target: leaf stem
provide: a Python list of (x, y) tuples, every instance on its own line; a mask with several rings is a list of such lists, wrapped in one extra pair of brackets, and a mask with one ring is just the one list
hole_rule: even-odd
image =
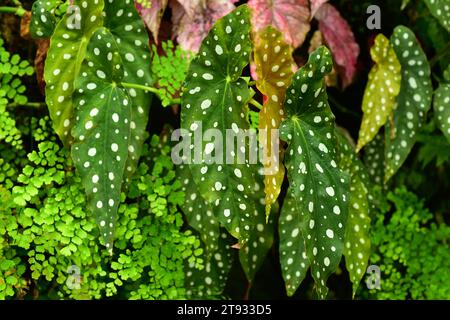
[(1, 6), (0, 9), (0, 13), (7, 13), (14, 14), (20, 17), (22, 17), (26, 12), (26, 10), (21, 7), (13, 7)]
[(343, 113), (349, 114), (350, 115), (358, 119), (360, 118), (360, 115), (357, 113), (344, 107), (344, 106), (333, 97), (330, 95), (328, 95), (329, 102), (334, 105), (337, 109)]
[(252, 86), (254, 86), (258, 83), (255, 81), (251, 81), (247, 83), (249, 84), (247, 85)]
[(44, 107), (47, 105), (43, 102), (30, 102), (23, 104), (15, 103), (11, 103), (6, 106), (9, 108), (23, 107), (38, 108)]
[[(154, 87), (150, 87), (142, 85), (132, 83), (128, 83), (122, 82), (122, 86), (126, 88), (132, 88), (142, 90), (156, 94), (160, 100), (164, 100), (162, 98), (161, 90)], [(177, 98), (179, 99), (174, 99), (170, 101), (169, 105), (177, 105), (181, 104), (181, 99)]]
[(258, 109), (261, 110), (263, 107), (260, 103), (253, 98), (249, 101), (250, 104), (254, 106)]

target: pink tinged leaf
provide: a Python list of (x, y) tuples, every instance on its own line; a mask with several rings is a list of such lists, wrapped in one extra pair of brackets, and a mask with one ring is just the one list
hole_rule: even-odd
[(172, 19), (174, 35), (182, 48), (186, 51), (197, 53), (203, 40), (206, 36), (216, 21), (230, 12), (235, 8), (234, 4), (238, 0), (170, 0), (170, 5), (172, 9)]
[(356, 41), (353, 33), (347, 21), (343, 18), (335, 7), (327, 3), (322, 5), (316, 13), (315, 17), (319, 22), (319, 28), (322, 33), (327, 44), (331, 50), (341, 78), (342, 82), (344, 88), (351, 84), (356, 72), (356, 67), (360, 49)]
[(308, 0), (249, 0), (248, 5), (253, 10), (252, 21), (253, 28), (255, 32), (263, 29), (270, 25), (274, 26), (278, 30), (283, 33), (286, 42), (296, 48), (300, 46), (304, 41), (306, 36), (310, 29), (310, 10)]
[(324, 3), (328, 1), (329, 0), (310, 0), (311, 10), (311, 18), (313, 18), (318, 10)]
[(168, 3), (168, 0), (154, 0), (149, 7), (143, 5), (135, 1), (135, 5), (137, 10), (143, 19), (146, 25), (151, 32), (156, 43), (158, 43), (159, 27), (160, 29), (161, 21)]

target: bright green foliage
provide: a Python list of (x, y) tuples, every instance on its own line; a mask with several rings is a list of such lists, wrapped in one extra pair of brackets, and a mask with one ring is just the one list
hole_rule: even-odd
[(0, 89), (0, 122), (1, 126), (0, 127), (0, 141), (4, 141), (10, 144), (14, 147), (20, 149), (22, 148), (21, 132), (16, 127), (16, 121), (14, 120), (6, 109), (7, 107), (8, 101), (5, 97), (6, 93)]
[(152, 46), (153, 52), (153, 58), (151, 68), (154, 75), (157, 80), (156, 86), (160, 89), (161, 104), (166, 107), (171, 105), (172, 101), (180, 97), (182, 86), (189, 68), (190, 59), (190, 55), (179, 46), (175, 46), (171, 40), (162, 43), (162, 50), (164, 51), (164, 55), (159, 55), (156, 44)]
[(273, 144), (279, 144), (279, 141), (272, 141), (272, 130), (278, 129), (284, 117), (284, 104), (286, 91), (291, 82), (293, 74), (293, 66), (295, 63), (292, 56), (292, 47), (287, 44), (283, 38), (283, 34), (271, 26), (258, 33), (254, 54), (256, 73), (258, 77), (257, 86), (261, 93), (267, 97), (263, 107), (259, 115), (259, 129), (266, 130), (265, 134), (260, 135), (261, 143), (264, 150), (264, 154), (267, 159), (263, 159), (263, 163), (266, 169), (276, 171), (271, 174), (266, 174), (264, 178), (266, 210), (267, 215), (270, 211), (270, 207), (277, 201), (285, 175), (285, 171), (284, 166), (280, 163), (284, 150), (280, 150), (279, 154), (272, 154)]
[(384, 35), (380, 34), (376, 37), (374, 46), (370, 49), (372, 58), (376, 64), (370, 72), (368, 81), (364, 95), (362, 107), (364, 114), (359, 135), (357, 147), (357, 151), (359, 151), (376, 136), (379, 130), (386, 122), (394, 109), (397, 97), (400, 91), (401, 81), (401, 67), (395, 53), (388, 40)]
[[(74, 121), (73, 114), (73, 105), (72, 96), (74, 92), (74, 82), (79, 73), (80, 68), (85, 56), (87, 46), (90, 38), (96, 28), (102, 25), (102, 19), (103, 0), (91, 1), (74, 0), (73, 4), (79, 8), (78, 15), (71, 15), (68, 11), (58, 24), (51, 39), (51, 42), (46, 61), (44, 73), (44, 78), (46, 82), (46, 100), (55, 131), (66, 146), (70, 144), (71, 140), (70, 131)], [(83, 6), (82, 2), (88, 5)]]
[(450, 143), (450, 68), (449, 66), (444, 75), (446, 79), (447, 83), (441, 83), (438, 89), (436, 90), (434, 98), (434, 104), (433, 106), (435, 114), (436, 121), (440, 129), (444, 134), (444, 135)]
[(370, 229), (371, 221), (369, 213), (369, 177), (364, 166), (356, 154), (354, 148), (344, 133), (339, 132), (338, 136), (339, 144), (339, 166), (350, 175), (350, 187), (348, 217), (344, 241), (345, 245), (344, 252), (346, 267), (350, 275), (350, 279), (353, 284), (353, 294), (354, 296), (367, 267), (370, 254)]
[(377, 265), (381, 268), (381, 290), (373, 290), (372, 294), (379, 299), (447, 299), (450, 295), (450, 252), (448, 242), (450, 238), (450, 228), (444, 224), (437, 225), (432, 219), (432, 214), (423, 206), (423, 202), (403, 187), (388, 194), (388, 200), (393, 206), (392, 210), (378, 214), (372, 232), (372, 242), (374, 250), (369, 263)]
[[(149, 51), (149, 38), (144, 23), (130, 0), (109, 0), (105, 1), (104, 20), (104, 25), (113, 35), (122, 60), (122, 65), (124, 72), (124, 82), (149, 86), (153, 84), (153, 80), (150, 70), (151, 55)], [(130, 122), (131, 134), (128, 142), (129, 144), (125, 175), (125, 183), (129, 182), (134, 172), (140, 157), (140, 153), (142, 149), (142, 145), (146, 137), (146, 129), (149, 116), (149, 110), (152, 99), (152, 95), (142, 90), (129, 89), (128, 92), (132, 99)]]
[[(324, 77), (332, 70), (332, 59), (329, 50), (324, 47), (320, 47), (310, 57), (308, 63), (295, 74), (292, 85), (288, 88), (285, 107), (288, 118), (281, 124), (280, 131), (281, 139), (287, 142), (289, 146), (286, 151), (285, 165), (287, 169), (290, 186), (287, 192), (296, 199), (296, 216), (294, 221), (299, 224), (286, 224), (287, 229), (279, 231), (288, 233), (294, 243), (293, 251), (297, 253), (302, 252), (305, 244), (307, 257), (311, 264), (311, 272), (317, 286), (317, 290), (320, 298), (324, 299), (327, 294), (326, 280), (337, 268), (342, 256), (345, 227), (347, 219), (349, 180), (348, 176), (338, 168), (334, 119), (335, 118), (329, 106)], [(292, 253), (280, 256), (282, 268), (295, 268), (292, 264), (294, 257)]]
[[(110, 257), (101, 247), (95, 221), (87, 209), (84, 193), (80, 179), (74, 170), (66, 150), (60, 150), (55, 142), (46, 142), (39, 144), (39, 150), (28, 154), (29, 161), (18, 178), (14, 168), (0, 160), (0, 297), (31, 297), (32, 292), (27, 284), (31, 282), (41, 298), (99, 299), (110, 296), (135, 299), (181, 299), (186, 297), (184, 263), (192, 262), (198, 269), (203, 266), (201, 255), (200, 241), (189, 231), (182, 231), (183, 219), (177, 207), (184, 203), (184, 195), (181, 189), (181, 182), (177, 182), (170, 156), (170, 147), (155, 135), (149, 144), (145, 144), (142, 161), (137, 170), (139, 174), (131, 183), (127, 196), (122, 195), (116, 232), (118, 239), (115, 243), (114, 255)], [(68, 270), (73, 266), (79, 270), (80, 279), (71, 278)], [(79, 284), (79, 289), (68, 288), (69, 283)]]
[(427, 58), (413, 32), (404, 26), (400, 26), (395, 29), (391, 39), (391, 44), (396, 54), (401, 66), (402, 79), (400, 92), (397, 98), (397, 105), (394, 114), (392, 123), (388, 121), (386, 124), (385, 133), (386, 140), (385, 157), (386, 166), (385, 171), (385, 181), (387, 181), (396, 173), (408, 156), (416, 141), (418, 132), (421, 128), (426, 118), (427, 113), (431, 106), (433, 90), (430, 76), (431, 74), (430, 68)]
[(429, 9), (431, 13), (441, 24), (449, 33), (450, 31), (450, 8), (448, 0), (424, 0)]
[(27, 88), (21, 83), (20, 77), (33, 75), (34, 70), (27, 60), (22, 60), (18, 54), (11, 55), (4, 47), (4, 42), (2, 38), (0, 38), (0, 89), (6, 93), (3, 97), (18, 104), (25, 104), (27, 101), (27, 97), (23, 94)]
[(221, 131), (222, 137), (226, 137), (226, 130), (234, 132), (238, 138), (238, 145), (244, 146), (245, 154), (238, 146), (237, 150), (226, 150), (225, 154), (214, 149), (214, 143), (210, 142), (203, 146), (199, 145), (193, 150), (195, 158), (193, 164), (191, 155), (184, 155), (192, 162), (189, 166), (194, 180), (198, 187), (200, 195), (209, 203), (215, 205), (214, 211), (218, 219), (234, 237), (238, 238), (242, 248), (249, 239), (249, 232), (252, 224), (251, 217), (255, 211), (255, 201), (253, 197), (255, 177), (257, 170), (256, 165), (248, 165), (248, 159), (244, 159), (249, 150), (248, 139), (239, 138), (239, 134), (250, 128), (247, 117), (247, 104), (250, 99), (250, 92), (246, 80), (241, 78), (243, 68), (248, 65), (251, 51), (251, 44), (249, 36), (250, 27), (249, 20), (250, 13), (247, 6), (242, 6), (218, 21), (203, 42), (198, 56), (191, 62), (182, 99), (182, 128), (193, 131), (195, 136), (202, 133), (202, 126), (205, 130), (214, 128)]
[[(114, 232), (124, 173), (129, 150), (134, 147), (130, 144), (131, 128), (131, 109), (132, 101), (126, 90), (117, 85), (124, 79), (124, 71), (121, 67), (122, 61), (113, 37), (106, 28), (100, 28), (93, 33), (94, 40), (89, 43), (86, 53), (86, 57), (80, 70), (81, 77), (77, 78), (75, 85), (76, 92), (74, 97), (75, 115), (78, 120), (74, 126), (72, 132), (75, 142), (72, 148), (72, 155), (77, 169), (82, 179), (87, 195), (89, 206), (99, 225), (101, 234), (108, 250), (112, 250), (112, 244), (114, 237)], [(103, 58), (112, 57), (108, 60)]]
[[(38, 0), (34, 2), (31, 11), (32, 15), (30, 25), (30, 35), (34, 38), (50, 38), (55, 28), (57, 23), (57, 19), (55, 16), (55, 11), (57, 6), (62, 2), (58, 0)], [(75, 14), (75, 12), (72, 13)]]

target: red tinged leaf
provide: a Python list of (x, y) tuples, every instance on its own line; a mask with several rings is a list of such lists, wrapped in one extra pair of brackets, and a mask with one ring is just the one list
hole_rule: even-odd
[(303, 44), (306, 36), (310, 29), (310, 9), (308, 0), (249, 0), (248, 3), (249, 7), (253, 9), (252, 19), (253, 31), (256, 32), (266, 28), (267, 26), (271, 25), (283, 33), (286, 42), (296, 48)]
[(341, 78), (342, 82), (344, 88), (351, 84), (356, 73), (357, 62), (360, 50), (359, 46), (356, 42), (354, 35), (347, 21), (343, 18), (335, 7), (327, 3), (325, 3), (320, 7), (315, 16), (315, 17), (319, 22), (319, 28), (323, 35), (325, 41), (331, 50), (335, 62)]
[(203, 40), (206, 36), (216, 21), (232, 11), (235, 7), (234, 3), (238, 0), (171, 0), (169, 4), (172, 9), (172, 19), (174, 36), (181, 47), (186, 51), (197, 53)]
[(154, 0), (147, 5), (143, 5), (135, 1), (136, 8), (139, 13), (142, 17), (147, 27), (151, 32), (153, 36), (156, 43), (158, 43), (158, 38), (161, 21), (168, 3), (168, 0)]
[(311, 17), (314, 17), (316, 13), (321, 6), (329, 0), (310, 0), (311, 10)]

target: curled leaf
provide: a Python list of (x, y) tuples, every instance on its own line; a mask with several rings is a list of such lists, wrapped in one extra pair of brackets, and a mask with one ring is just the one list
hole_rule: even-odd
[(168, 4), (168, 0), (154, 0), (149, 3), (139, 3), (139, 1), (135, 1), (137, 10), (142, 17), (145, 23), (151, 32), (156, 43), (158, 43), (159, 28), (160, 28), (162, 18)]
[(303, 44), (306, 36), (310, 29), (310, 9), (308, 0), (249, 0), (248, 4), (252, 11), (252, 21), (253, 31), (257, 32), (266, 28), (267, 26), (271, 25), (280, 31), (283, 35), (286, 42), (296, 48)]

